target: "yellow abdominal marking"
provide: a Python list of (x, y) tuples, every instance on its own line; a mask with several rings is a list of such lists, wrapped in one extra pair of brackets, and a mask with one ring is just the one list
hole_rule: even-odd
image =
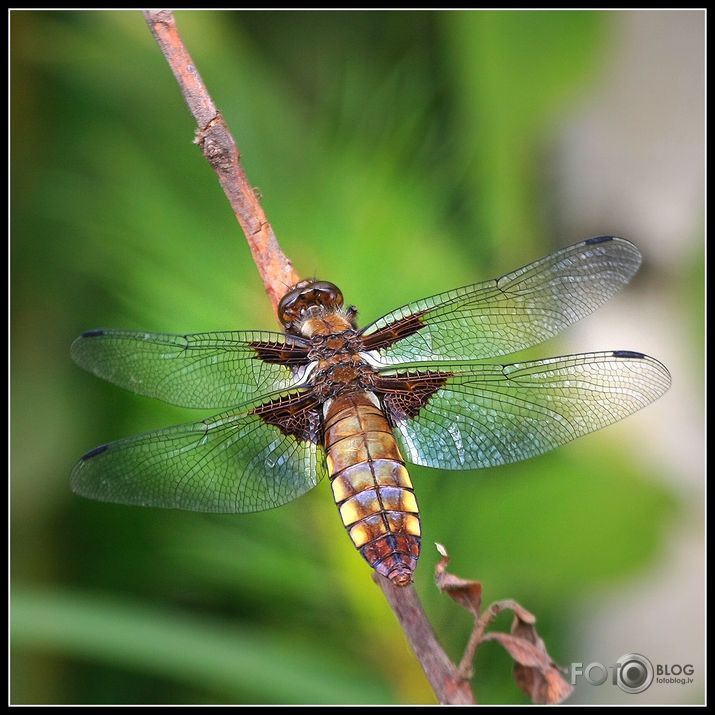
[(403, 532), (415, 536), (420, 536), (421, 532), (420, 521), (414, 514), (404, 514), (402, 517), (402, 522)]
[(418, 511), (416, 500), (413, 493), (404, 489), (392, 487), (377, 488), (362, 491), (344, 502), (340, 507), (340, 515), (346, 527), (370, 515), (384, 511), (406, 512), (417, 513)]
[(387, 533), (387, 527), (381, 515), (378, 514), (359, 522), (349, 530), (349, 535), (356, 547), (360, 547), (368, 542), (373, 540), (379, 536)]
[(354, 523), (373, 513), (377, 513), (381, 511), (381, 505), (375, 490), (371, 489), (360, 493), (348, 500), (340, 506), (340, 511), (341, 517), (345, 526), (349, 526)]

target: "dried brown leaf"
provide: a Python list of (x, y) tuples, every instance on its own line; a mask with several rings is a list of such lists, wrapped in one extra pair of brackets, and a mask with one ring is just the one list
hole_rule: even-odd
[(435, 578), (438, 588), (453, 599), (461, 606), (472, 613), (476, 619), (479, 615), (481, 606), (482, 586), (480, 582), (472, 580), (463, 579), (450, 573), (446, 569), (449, 562), (449, 556), (444, 546), (440, 544), (435, 544), (441, 557), (435, 569)]
[(514, 676), (517, 684), (531, 699), (533, 703), (542, 704), (556, 704), (562, 702), (572, 694), (573, 688), (561, 675), (557, 667), (553, 664), (547, 671), (543, 672), (516, 664), (514, 668)]
[[(509, 601), (509, 608), (514, 612), (515, 616), (514, 622), (512, 625), (512, 634), (522, 636), (522, 632), (517, 632), (517, 620), (521, 624), (532, 626), (536, 621), (536, 617), (524, 608), (518, 603), (514, 601)], [(527, 637), (527, 641), (531, 639)]]
[(558, 668), (553, 662), (547, 652), (543, 641), (536, 632), (532, 624), (527, 624), (515, 617), (513, 629), (520, 635), (492, 632), (484, 635), (483, 640), (496, 640), (503, 646), (515, 661), (514, 675), (517, 685), (531, 698), (532, 702), (542, 704), (553, 704), (561, 702), (569, 696), (573, 689), (563, 678)]
[(551, 663), (550, 659), (546, 653), (535, 645), (524, 639), (510, 634), (495, 631), (487, 633), (483, 636), (483, 640), (496, 640), (502, 645), (516, 662), (521, 665), (532, 668), (546, 669), (550, 667)]

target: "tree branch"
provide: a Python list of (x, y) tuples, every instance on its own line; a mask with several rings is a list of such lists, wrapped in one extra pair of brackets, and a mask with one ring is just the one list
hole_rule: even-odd
[(187, 105), (197, 124), (195, 141), (214, 170), (248, 242), (254, 260), (274, 310), (287, 289), (300, 280), (291, 262), (282, 251), (257, 197), (240, 164), (240, 155), (230, 131), (208, 92), (180, 36), (172, 14), (169, 10), (144, 11), (144, 16), (180, 87)]
[(469, 677), (464, 677), (441, 647), (427, 618), (413, 586), (397, 587), (379, 573), (373, 573), (373, 579), (381, 589), (397, 618), (409, 642), (411, 648), (418, 659), (435, 694), (441, 704), (475, 704), (475, 699), (470, 686)]

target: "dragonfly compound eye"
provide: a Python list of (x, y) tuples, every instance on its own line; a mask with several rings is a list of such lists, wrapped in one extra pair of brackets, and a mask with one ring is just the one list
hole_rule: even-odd
[(304, 315), (309, 308), (314, 307), (339, 308), (343, 303), (343, 297), (341, 291), (332, 283), (325, 281), (301, 281), (279, 301), (278, 315), (281, 322), (287, 329), (291, 329)]

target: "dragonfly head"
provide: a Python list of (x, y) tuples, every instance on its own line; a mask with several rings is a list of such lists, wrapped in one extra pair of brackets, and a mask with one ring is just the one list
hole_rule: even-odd
[(309, 317), (316, 317), (340, 311), (343, 305), (343, 297), (339, 288), (332, 283), (325, 281), (305, 280), (296, 284), (280, 301), (278, 307), (278, 316), (286, 331), (291, 333), (300, 334), (300, 325)]

